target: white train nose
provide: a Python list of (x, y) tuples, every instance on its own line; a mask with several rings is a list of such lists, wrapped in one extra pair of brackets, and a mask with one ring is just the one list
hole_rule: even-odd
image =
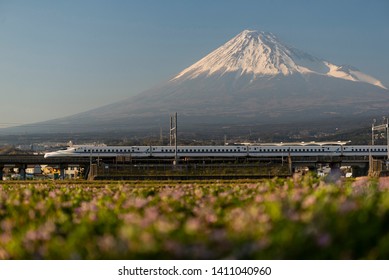
[(51, 153), (45, 153), (44, 158), (46, 158), (51, 157), (53, 153), (49, 152)]

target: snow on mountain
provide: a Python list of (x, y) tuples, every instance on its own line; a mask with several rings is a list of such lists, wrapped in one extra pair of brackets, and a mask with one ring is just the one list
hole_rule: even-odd
[(192, 79), (204, 75), (208, 76), (215, 75), (221, 76), (231, 72), (237, 72), (237, 77), (248, 74), (253, 76), (251, 81), (261, 77), (281, 75), (286, 76), (297, 73), (302, 74), (318, 74), (358, 82), (365, 82), (386, 89), (386, 87), (378, 80), (351, 67), (337, 65), (317, 58), (300, 50), (284, 45), (274, 34), (267, 32), (245, 30), (232, 39), (191, 66), (179, 73), (172, 81), (183, 79)]
[(364, 73), (353, 67), (345, 65), (339, 66), (334, 65), (329, 63), (327, 63), (327, 64), (330, 69), (326, 74), (329, 76), (353, 81), (362, 82), (368, 83), (382, 88), (387, 89), (380, 81)]

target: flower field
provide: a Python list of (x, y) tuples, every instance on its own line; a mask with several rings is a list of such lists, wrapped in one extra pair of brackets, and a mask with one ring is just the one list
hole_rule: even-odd
[(389, 259), (389, 177), (378, 180), (359, 179), (328, 184), (316, 177), (306, 176), (301, 178), (252, 181), (165, 182), (30, 182), (0, 182), (0, 259)]

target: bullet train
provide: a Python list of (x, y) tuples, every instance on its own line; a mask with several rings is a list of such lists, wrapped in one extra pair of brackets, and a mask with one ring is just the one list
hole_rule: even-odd
[[(334, 144), (330, 143), (318, 144), (314, 143), (298, 144), (243, 144), (220, 146), (177, 146), (177, 156), (181, 158), (188, 157), (216, 157), (272, 157), (295, 156), (378, 156), (384, 157), (388, 154), (386, 146), (382, 145), (372, 146), (364, 145), (366, 146), (358, 145), (351, 146), (343, 145), (347, 142), (342, 142), (342, 144)], [(163, 158), (175, 158), (175, 146), (104, 146), (82, 145), (68, 147), (67, 149), (46, 153), (44, 158), (57, 157), (88, 157), (111, 158), (121, 156), (125, 156), (135, 158), (144, 158), (148, 157)]]

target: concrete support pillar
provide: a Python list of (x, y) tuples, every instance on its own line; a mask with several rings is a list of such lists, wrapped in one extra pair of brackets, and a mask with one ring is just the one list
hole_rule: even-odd
[(293, 167), (292, 159), (289, 153), (288, 158), (288, 165), (289, 173), (292, 174), (293, 174), (294, 170), (293, 169)]
[(60, 165), (60, 177), (61, 179), (65, 179), (65, 170), (66, 166), (64, 165)]
[(26, 180), (26, 167), (28, 166), (24, 165), (21, 165), (19, 168), (19, 175), (20, 175), (22, 180)]
[(88, 176), (88, 180), (93, 180), (96, 175), (97, 177), (97, 165), (95, 164), (91, 164), (90, 167)]

